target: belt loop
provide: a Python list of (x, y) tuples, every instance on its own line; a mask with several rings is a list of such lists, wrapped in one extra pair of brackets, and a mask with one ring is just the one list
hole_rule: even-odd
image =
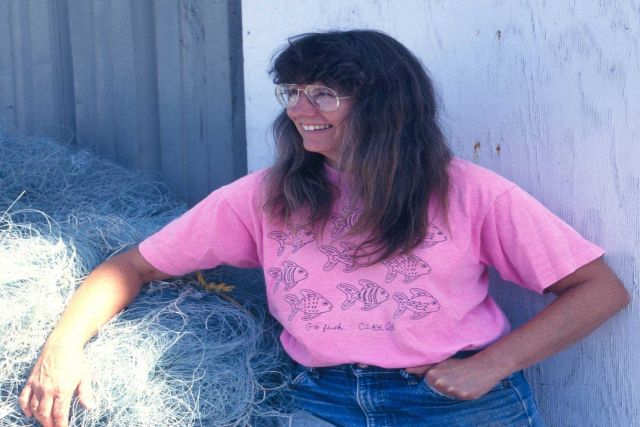
[(309, 375), (313, 377), (314, 379), (318, 379), (320, 375), (319, 374), (319, 370), (316, 368), (312, 367), (308, 367), (307, 369), (309, 373)]
[(405, 379), (407, 380), (408, 385), (413, 386), (418, 384), (419, 377), (408, 372), (404, 369), (400, 369), (399, 371), (401, 376)]

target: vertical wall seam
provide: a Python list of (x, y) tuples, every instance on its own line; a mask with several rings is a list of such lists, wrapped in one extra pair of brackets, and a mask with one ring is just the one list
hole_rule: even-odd
[(229, 0), (228, 5), (228, 19), (229, 53), (231, 73), (230, 72), (231, 85), (232, 117), (232, 133), (231, 137), (234, 174), (238, 177), (247, 173), (248, 165), (246, 129), (244, 86), (244, 77), (242, 13), (242, 5), (241, 0)]
[(73, 84), (74, 76), (71, 51), (72, 52), (70, 33), (69, 27), (68, 0), (56, 0), (54, 7), (55, 9), (55, 16), (53, 20), (52, 31), (57, 40), (57, 53), (58, 66), (56, 67), (58, 72), (58, 83), (63, 104), (62, 109), (62, 119), (63, 125), (71, 131), (71, 138), (70, 143), (77, 145), (76, 133), (75, 91)]
[[(10, 48), (11, 54), (11, 62), (12, 66), (10, 67), (12, 75), (12, 101), (11, 105), (13, 106), (12, 112), (13, 120), (13, 127), (16, 128), (17, 124), (18, 116), (17, 118), (18, 101), (16, 87), (16, 71), (15, 67), (16, 61), (16, 49), (13, 49), (15, 36), (15, 28), (12, 18), (14, 14), (12, 8), (14, 3), (10, 2), (8, 4), (8, 13), (6, 18), (8, 22), (9, 30), (9, 38), (8, 43)], [(3, 126), (6, 124), (2, 124)]]

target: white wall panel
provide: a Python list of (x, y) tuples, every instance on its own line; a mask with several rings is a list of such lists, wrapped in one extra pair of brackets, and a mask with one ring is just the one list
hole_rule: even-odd
[[(527, 371), (549, 426), (640, 426), (640, 365), (634, 351), (640, 344), (638, 313), (640, 289), (640, 4), (637, 0), (560, 1), (471, 1), (461, 0), (403, 1), (327, 0), (323, 1), (243, 0), (243, 16), (246, 116), (250, 171), (270, 164), (273, 147), (268, 127), (280, 108), (273, 97), (273, 86), (266, 73), (271, 55), (290, 35), (317, 30), (373, 27), (389, 33), (414, 51), (430, 70), (441, 95), (443, 110), (442, 121), (454, 153), (514, 180), (587, 237), (608, 249), (607, 260), (635, 298), (630, 307), (579, 344)], [(496, 280), (495, 293), (515, 325), (520, 324), (552, 299), (541, 298)]]

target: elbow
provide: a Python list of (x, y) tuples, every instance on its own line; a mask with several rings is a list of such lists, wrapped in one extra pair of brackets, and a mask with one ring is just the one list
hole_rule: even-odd
[(608, 284), (605, 296), (613, 310), (613, 315), (621, 311), (629, 305), (631, 301), (631, 296), (629, 292), (615, 274), (611, 274), (609, 281), (601, 284), (601, 285)]
[(609, 298), (616, 303), (618, 308), (616, 312), (622, 310), (630, 304), (631, 300), (631, 295), (622, 282), (613, 271), (609, 270), (609, 280), (607, 281), (609, 284)]
[(612, 310), (612, 315), (617, 313), (621, 311), (629, 305), (631, 301), (631, 296), (629, 292), (618, 278), (614, 276), (613, 280), (609, 282), (608, 290), (604, 296), (608, 304)]
[(622, 284), (620, 284), (621, 289), (619, 298), (620, 302), (620, 306), (619, 310), (623, 309), (629, 305), (631, 301), (631, 296), (630, 294)]

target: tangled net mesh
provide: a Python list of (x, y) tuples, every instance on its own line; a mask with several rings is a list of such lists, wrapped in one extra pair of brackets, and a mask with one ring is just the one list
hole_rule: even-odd
[[(281, 425), (287, 422), (290, 399), (285, 386), (287, 358), (278, 342), (279, 326), (267, 312), (262, 273), (258, 270), (242, 270), (224, 266), (204, 273), (206, 280), (236, 284), (231, 302), (208, 292), (190, 277), (151, 283), (134, 302), (105, 326), (86, 347), (97, 406), (88, 412), (74, 399), (69, 426), (208, 426)], [(185, 206), (174, 200), (164, 186), (150, 178), (46, 139), (10, 137), (0, 134), (0, 308), (0, 426), (31, 426), (37, 423), (22, 414), (17, 400), (44, 343), (75, 289), (90, 270), (107, 258), (130, 247), (185, 211)]]

